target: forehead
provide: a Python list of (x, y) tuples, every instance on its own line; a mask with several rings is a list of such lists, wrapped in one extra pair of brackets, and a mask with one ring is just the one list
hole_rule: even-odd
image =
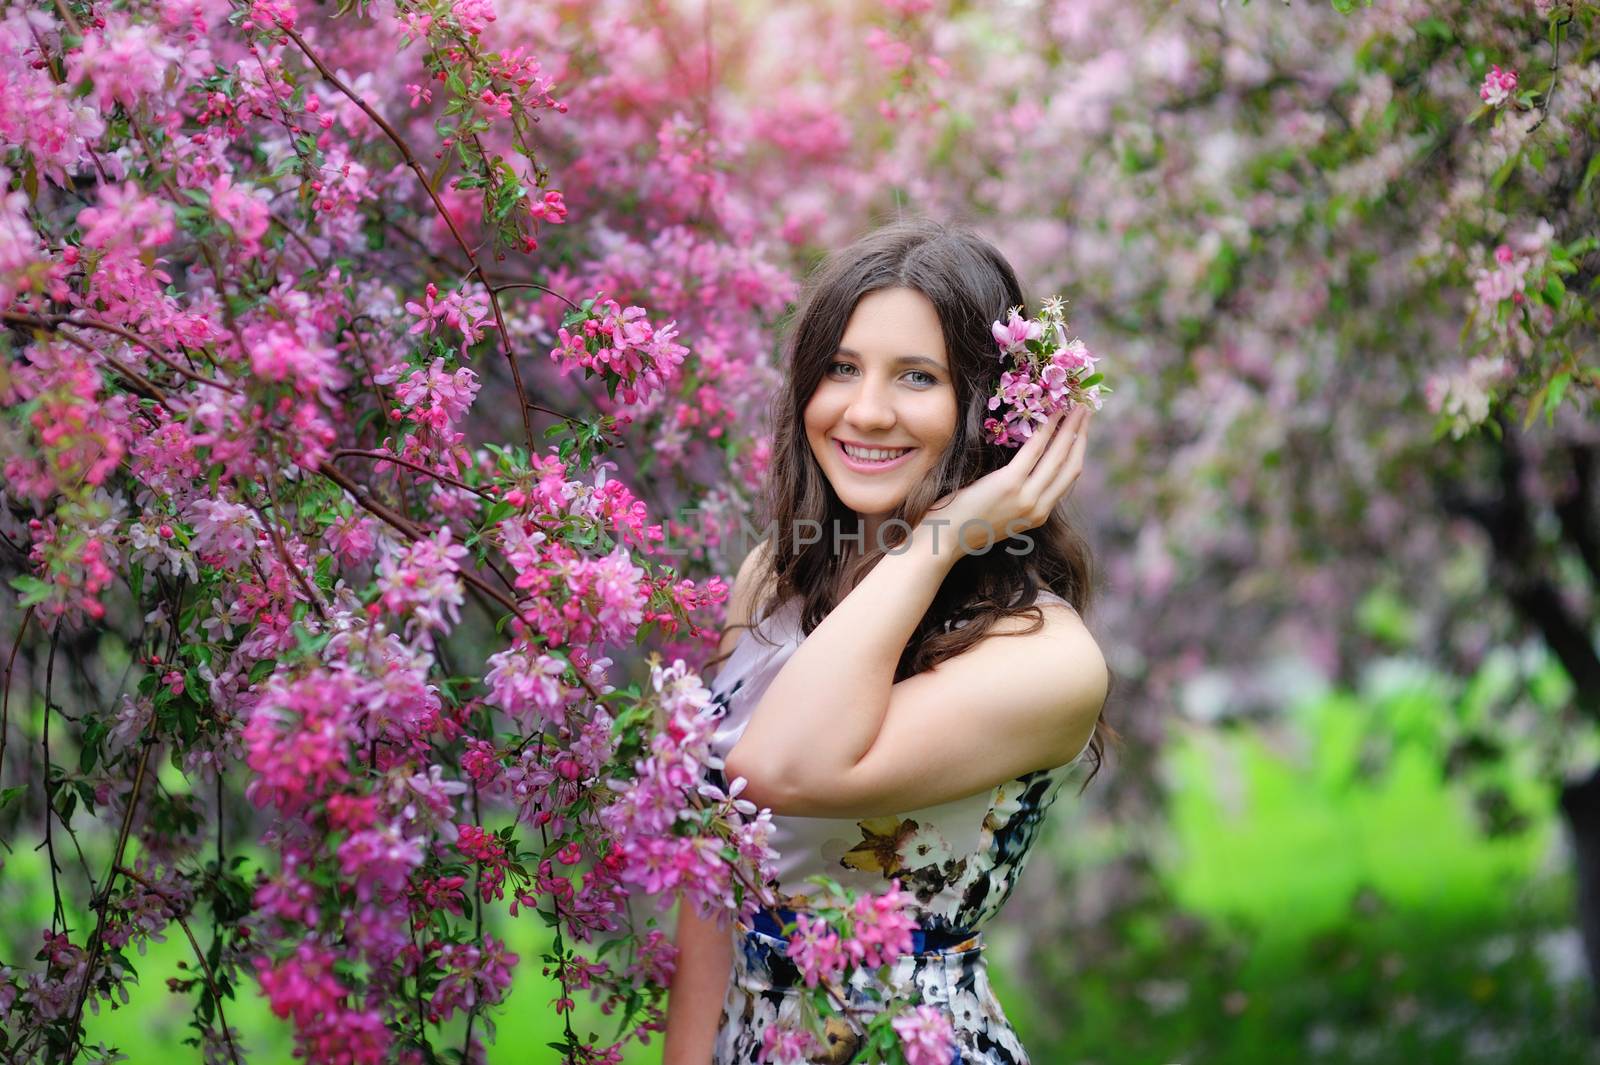
[(872, 291), (858, 301), (840, 341), (839, 352), (863, 359), (910, 363), (921, 362), (943, 367), (947, 361), (942, 327), (935, 307), (925, 295), (907, 287)]

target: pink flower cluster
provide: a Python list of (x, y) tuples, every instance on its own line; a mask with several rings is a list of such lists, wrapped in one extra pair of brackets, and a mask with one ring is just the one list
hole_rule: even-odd
[(492, 899), (504, 897), (504, 884), (510, 859), (502, 842), (493, 832), (471, 824), (458, 825), (457, 849), (465, 856), (472, 859), (478, 864), (480, 897), (486, 902)]
[(838, 928), (819, 910), (816, 914), (796, 913), (796, 932), (790, 936), (787, 953), (800, 970), (807, 986), (814, 987), (820, 982), (830, 983), (850, 967), (876, 968), (892, 964), (901, 956), (911, 951), (916, 927), (911, 896), (901, 890), (897, 878), (884, 893), (860, 895), (837, 920)]
[(800, 912), (796, 917), (796, 931), (790, 935), (786, 955), (796, 963), (807, 986), (816, 987), (819, 982), (832, 984), (845, 970), (849, 961), (840, 936), (825, 919)]
[(763, 1032), (757, 1060), (762, 1065), (804, 1065), (815, 1060), (815, 1056), (820, 1047), (820, 1042), (812, 1032), (806, 1029), (774, 1024), (768, 1026)]
[(1516, 71), (1510, 69), (1502, 70), (1500, 66), (1494, 64), (1485, 76), (1479, 91), (1481, 99), (1491, 107), (1499, 107), (1508, 101), (1517, 88), (1519, 79)]
[(891, 1020), (891, 1027), (900, 1038), (907, 1065), (950, 1065), (954, 1057), (954, 1036), (950, 1016), (934, 1005), (922, 1004), (902, 1012)]
[[(872, 969), (892, 965), (914, 948), (914, 900), (895, 879), (884, 893), (859, 895), (847, 907), (825, 904), (795, 914), (795, 931), (789, 935), (785, 954), (794, 962), (807, 989), (821, 985), (838, 989), (852, 969)], [(948, 1065), (953, 1056), (953, 1032), (950, 1017), (934, 1005), (920, 1005), (894, 1013), (890, 1022), (909, 1065)], [(804, 1062), (819, 1043), (811, 1030), (775, 1024), (764, 1039), (759, 1060), (774, 1062)]]
[(361, 703), (362, 684), (347, 674), (318, 670), (298, 679), (270, 684), (258, 701), (244, 728), (246, 760), (255, 775), (247, 786), (246, 795), (259, 806), (274, 806), (287, 814), (298, 814), (349, 780), (349, 748), (356, 737), (351, 711)]
[(460, 576), (460, 560), (469, 553), (466, 547), (453, 542), (450, 526), (442, 526), (432, 537), (416, 541), (404, 548), (393, 548), (388, 540), (377, 573), (383, 608), (398, 613), (409, 613), (412, 620), (423, 632), (446, 631), (458, 621), (464, 593)]
[(341, 955), (317, 942), (301, 942), (290, 956), (276, 963), (264, 957), (256, 958), (257, 978), (272, 1010), (279, 1018), (292, 1018), (296, 1028), (297, 1056), (304, 1056), (308, 1061), (335, 1062), (345, 1065), (377, 1065), (386, 1060), (392, 1037), (379, 1010), (353, 1010), (344, 1005), (350, 992), (333, 971)]
[[(707, 779), (707, 769), (722, 768), (709, 749), (716, 720), (708, 691), (680, 658), (667, 668), (652, 660), (652, 687), (660, 697), (665, 724), (653, 737), (648, 754), (634, 762), (634, 779), (613, 783), (617, 798), (601, 812), (602, 821), (616, 840), (622, 863), (621, 878), (653, 894), (677, 891), (705, 918), (722, 911), (737, 911), (750, 920), (758, 908), (774, 901), (766, 885), (777, 853), (768, 846), (771, 813), (737, 797), (745, 782), (739, 777), (726, 792)], [(741, 860), (760, 870), (761, 886), (748, 885), (742, 903), (733, 901), (733, 868), (720, 852), (724, 843), (689, 831), (711, 808), (729, 819), (732, 831), (730, 843)]]
[(1473, 287), (1484, 310), (1492, 313), (1500, 302), (1508, 299), (1519, 304), (1525, 301), (1526, 276), (1533, 263), (1532, 257), (1517, 254), (1509, 243), (1497, 245), (1494, 254), (1495, 266), (1491, 268), (1477, 268)]
[(463, 334), (460, 349), (463, 355), (471, 345), (482, 338), (486, 330), (494, 328), (494, 323), (488, 320), (491, 306), (485, 296), (456, 288), (440, 300), (437, 286), (430, 282), (426, 285), (423, 302), (407, 301), (404, 308), (419, 319), (408, 331), (413, 334), (423, 332), (432, 335), (441, 322)]
[(999, 417), (987, 417), (983, 423), (987, 439), (1003, 447), (1019, 447), (1058, 410), (1086, 403), (1099, 410), (1104, 396), (1112, 391), (1101, 383), (1103, 375), (1094, 369), (1098, 360), (1078, 338), (1068, 339), (1062, 299), (1046, 299), (1039, 318), (1024, 319), (1019, 308), (1013, 308), (1007, 321), (994, 321), (991, 330), (998, 347), (998, 358), (1010, 361), (987, 405), (991, 412), (1004, 407)]
[(512, 982), (513, 971), (519, 960), (518, 955), (506, 949), (506, 944), (487, 935), (481, 947), (473, 944), (447, 944), (441, 949), (439, 961), (446, 972), (430, 999), (430, 1020), (434, 1023), (444, 1023), (459, 1010), (497, 1003), (503, 999)]
[(665, 388), (688, 354), (688, 349), (673, 340), (677, 334), (676, 321), (657, 329), (647, 320), (645, 308), (630, 306), (625, 309), (613, 299), (585, 300), (582, 310), (571, 314), (558, 331), (559, 344), (550, 354), (564, 376), (581, 366), (589, 377), (600, 373), (611, 393), (620, 391), (623, 404), (634, 404)]
[(480, 388), (480, 382), (476, 372), (465, 366), (446, 371), (443, 358), (435, 358), (426, 370), (415, 369), (408, 372), (405, 364), (398, 364), (377, 375), (374, 380), (380, 384), (395, 383), (395, 396), (404, 406), (403, 416), (408, 420), (442, 431), (457, 424), (471, 406)]

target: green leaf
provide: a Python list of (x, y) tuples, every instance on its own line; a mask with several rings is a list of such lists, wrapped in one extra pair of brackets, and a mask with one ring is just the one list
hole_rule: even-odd
[(20, 575), (11, 579), (10, 585), (24, 594), (18, 604), (24, 607), (34, 605), (48, 600), (51, 594), (51, 585), (36, 577), (29, 575)]
[(1413, 28), (1419, 36), (1430, 37), (1439, 41), (1448, 42), (1454, 39), (1454, 33), (1447, 22), (1437, 17), (1430, 17), (1421, 20), (1414, 24)]
[(109, 727), (104, 720), (94, 719), (86, 726), (80, 752), (80, 771), (87, 774), (92, 772), (98, 760), (102, 741), (109, 732)]
[(1492, 191), (1499, 191), (1506, 183), (1522, 159), (1522, 152), (1520, 151), (1514, 153), (1500, 166), (1491, 179), (1490, 186)]
[(15, 785), (0, 789), (0, 810), (2, 810), (27, 791), (27, 785)]
[(1561, 372), (1554, 376), (1549, 383), (1544, 409), (1547, 425), (1553, 425), (1554, 416), (1560, 405), (1567, 387), (1571, 380), (1571, 374), (1567, 372)]
[(1587, 192), (1597, 175), (1600, 175), (1600, 153), (1595, 153), (1589, 160), (1582, 179), (1578, 188), (1578, 195), (1581, 196)]

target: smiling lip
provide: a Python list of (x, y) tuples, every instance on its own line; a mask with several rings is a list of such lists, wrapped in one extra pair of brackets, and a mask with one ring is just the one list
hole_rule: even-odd
[[(910, 448), (897, 458), (888, 461), (874, 462), (859, 460), (852, 457), (845, 450), (843, 441), (835, 439), (838, 453), (847, 467), (856, 472), (869, 473), (877, 473), (897, 468), (918, 449)], [(852, 441), (851, 445), (864, 447), (869, 445), (858, 445)]]

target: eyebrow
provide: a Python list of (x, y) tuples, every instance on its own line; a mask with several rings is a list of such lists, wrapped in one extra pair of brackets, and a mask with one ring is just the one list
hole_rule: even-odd
[[(943, 371), (945, 368), (943, 364), (929, 356), (917, 354), (900, 356), (894, 359), (894, 365), (899, 366), (915, 365), (926, 366)], [(852, 356), (859, 359), (863, 357), (855, 350), (846, 346), (840, 345), (837, 350), (838, 353)]]

